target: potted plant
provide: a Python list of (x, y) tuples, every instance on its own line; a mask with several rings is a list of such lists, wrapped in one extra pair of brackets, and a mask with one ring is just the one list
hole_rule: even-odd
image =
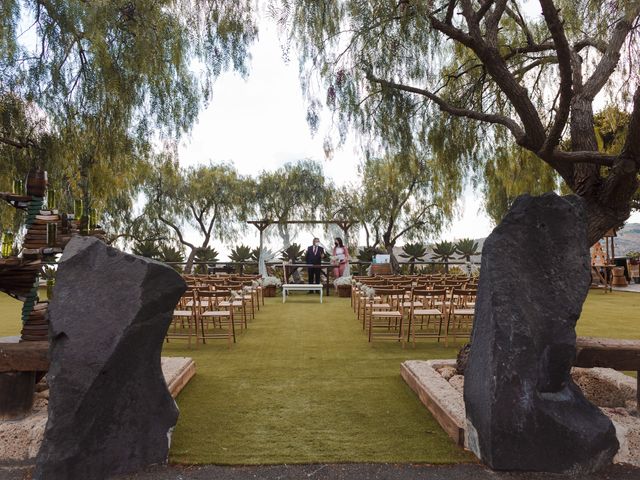
[(352, 276), (343, 276), (335, 279), (333, 283), (337, 290), (339, 297), (347, 298), (351, 296), (352, 282)]
[(262, 279), (263, 293), (263, 297), (275, 297), (276, 293), (276, 288), (281, 286), (281, 282), (279, 278), (272, 276), (267, 276)]
[(633, 279), (634, 283), (639, 284), (640, 282), (640, 252), (636, 251), (626, 253), (629, 260), (629, 274)]

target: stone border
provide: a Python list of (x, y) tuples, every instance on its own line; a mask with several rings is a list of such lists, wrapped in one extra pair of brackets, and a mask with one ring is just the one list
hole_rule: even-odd
[[(406, 382), (457, 445), (468, 450), (468, 439), (465, 432), (466, 426), (465, 406), (462, 393), (455, 389), (437, 370), (443, 367), (455, 367), (455, 360), (438, 360), (418, 361), (412, 360), (401, 363), (401, 375)], [(600, 407), (604, 414), (608, 416), (613, 422), (620, 445), (620, 449), (614, 459), (614, 463), (628, 464), (640, 467), (640, 417), (631, 415), (624, 408)], [(636, 393), (636, 380), (620, 372), (605, 368), (580, 368), (579, 371), (588, 371), (590, 376), (595, 380), (608, 383), (614, 387), (626, 391), (632, 398)]]
[[(0, 421), (0, 465), (11, 466), (29, 465), (33, 463), (41, 444), (47, 420), (48, 390), (36, 394), (32, 413), (26, 418), (16, 421)], [(174, 400), (196, 373), (195, 363), (191, 357), (162, 357), (161, 361), (163, 373), (171, 394)]]
[(447, 381), (435, 369), (446, 366), (456, 367), (456, 360), (440, 360), (414, 361), (410, 360), (401, 363), (401, 375), (405, 381), (419, 397), (422, 403), (426, 406), (442, 427), (457, 445), (466, 448), (465, 429), (466, 420), (464, 403), (462, 395)]

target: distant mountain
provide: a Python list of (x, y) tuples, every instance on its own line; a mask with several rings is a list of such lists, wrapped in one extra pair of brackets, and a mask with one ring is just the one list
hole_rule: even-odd
[[(631, 251), (640, 251), (640, 223), (631, 223), (624, 226), (625, 227), (617, 232), (617, 237), (614, 238), (615, 256), (624, 256)], [(420, 261), (431, 261), (433, 256), (432, 249), (433, 245), (428, 245), (428, 255)], [(405, 259), (399, 256), (402, 254), (402, 247), (395, 247), (394, 253), (401, 262), (405, 260)], [(484, 238), (474, 239), (479, 245), (479, 250), (482, 250), (486, 237)], [(480, 262), (481, 257), (479, 255), (471, 258), (475, 262)], [(459, 261), (457, 259), (458, 255), (456, 255), (453, 261)]]
[(617, 237), (614, 238), (615, 256), (623, 256), (632, 251), (640, 251), (640, 224), (636, 223), (631, 223), (624, 226), (625, 227), (617, 232)]

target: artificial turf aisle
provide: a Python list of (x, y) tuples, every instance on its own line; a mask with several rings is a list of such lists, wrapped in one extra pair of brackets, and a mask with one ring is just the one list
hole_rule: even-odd
[(421, 342), (416, 348), (402, 349), (399, 344), (386, 342), (369, 344), (346, 299), (328, 297), (321, 306), (316, 295), (293, 294), (284, 306), (279, 299), (270, 299), (230, 351), (222, 341), (190, 350), (174, 344), (165, 347), (164, 355), (190, 355), (196, 360), (197, 374), (177, 399), (182, 414), (172, 440), (171, 457), (172, 462), (239, 464), (330, 462), (419, 462), (442, 463), (468, 461), (472, 458), (453, 444), (399, 375), (400, 361), (411, 358), (447, 358), (455, 354), (455, 348), (446, 349), (432, 341)]
[[(188, 350), (183, 341), (165, 345), (164, 355), (190, 356), (195, 359), (198, 373), (177, 399), (182, 412), (173, 439), (171, 458), (173, 462), (242, 464), (357, 461), (442, 463), (468, 461), (473, 459), (455, 447), (399, 376), (399, 365), (402, 360), (453, 357), (456, 348), (447, 349), (431, 340), (422, 340), (415, 349), (387, 342), (368, 344), (350, 308), (348, 299), (329, 298), (320, 306), (316, 296), (294, 295), (284, 306), (279, 298), (271, 299), (230, 350), (220, 341)], [(579, 335), (640, 339), (640, 294), (590, 292), (577, 328)], [(0, 293), (0, 336), (17, 334), (20, 329), (19, 313), (20, 303)]]

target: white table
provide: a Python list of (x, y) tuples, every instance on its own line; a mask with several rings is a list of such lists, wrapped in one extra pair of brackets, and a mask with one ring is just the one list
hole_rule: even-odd
[(289, 291), (319, 291), (320, 295), (320, 303), (322, 303), (323, 292), (323, 288), (324, 288), (322, 284), (282, 284), (282, 289), (283, 303), (285, 303), (288, 290)]

